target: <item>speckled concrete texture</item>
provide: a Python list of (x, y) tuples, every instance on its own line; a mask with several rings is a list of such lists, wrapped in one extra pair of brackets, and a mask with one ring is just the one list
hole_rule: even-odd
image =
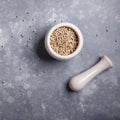
[[(120, 0), (50, 0), (0, 0), (0, 120), (120, 120)], [(44, 49), (44, 37), (47, 30), (56, 23), (60, 23), (61, 21), (70, 22), (74, 24), (80, 28), (83, 34), (84, 40), (84, 46), (80, 54), (73, 59), (65, 62), (59, 62), (51, 58)], [(114, 68), (101, 74), (97, 77), (81, 91), (77, 93), (71, 92), (68, 87), (67, 83), (70, 77), (83, 71), (89, 68), (97, 62), (100, 56), (107, 55), (113, 60)]]

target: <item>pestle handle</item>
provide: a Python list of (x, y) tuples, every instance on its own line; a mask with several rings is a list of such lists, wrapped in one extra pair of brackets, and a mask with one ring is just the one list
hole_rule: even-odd
[(107, 56), (103, 56), (98, 63), (89, 69), (82, 73), (75, 76), (70, 80), (69, 84), (70, 88), (74, 91), (78, 91), (82, 89), (83, 87), (87, 85), (87, 83), (88, 83), (95, 77), (97, 77), (95, 76), (107, 69), (112, 67), (113, 66), (112, 62)]

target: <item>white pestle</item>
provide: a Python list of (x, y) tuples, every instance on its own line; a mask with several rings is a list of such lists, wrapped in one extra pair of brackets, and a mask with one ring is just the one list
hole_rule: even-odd
[(72, 90), (75, 91), (79, 91), (80, 90), (85, 86), (95, 77), (97, 77), (95, 76), (107, 69), (112, 67), (113, 66), (112, 62), (107, 56), (103, 56), (98, 63), (89, 69), (82, 73), (75, 76), (69, 81), (69, 85)]

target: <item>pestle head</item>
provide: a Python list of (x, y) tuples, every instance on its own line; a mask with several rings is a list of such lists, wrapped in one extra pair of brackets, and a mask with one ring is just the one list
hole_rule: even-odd
[(80, 91), (81, 89), (80, 85), (79, 85), (77, 80), (73, 77), (73, 79), (72, 77), (70, 81), (69, 82), (69, 86), (71, 90), (76, 91)]

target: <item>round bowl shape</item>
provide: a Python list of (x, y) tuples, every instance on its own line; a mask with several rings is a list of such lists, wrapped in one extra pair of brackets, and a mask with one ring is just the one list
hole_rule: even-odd
[[(74, 57), (81, 51), (83, 44), (83, 36), (80, 30), (74, 25), (73, 24), (64, 22), (65, 23), (60, 23), (52, 27), (47, 33), (45, 37), (45, 47), (50, 56), (51, 56), (57, 60), (63, 61), (61, 60), (66, 60), (70, 59)], [(50, 37), (51, 35), (54, 31), (55, 30), (60, 27), (64, 27), (62, 26), (67, 27), (68, 27), (74, 30), (76, 33), (78, 37), (78, 45), (75, 51), (72, 53), (68, 55), (64, 56), (57, 53), (51, 48), (50, 41)]]

